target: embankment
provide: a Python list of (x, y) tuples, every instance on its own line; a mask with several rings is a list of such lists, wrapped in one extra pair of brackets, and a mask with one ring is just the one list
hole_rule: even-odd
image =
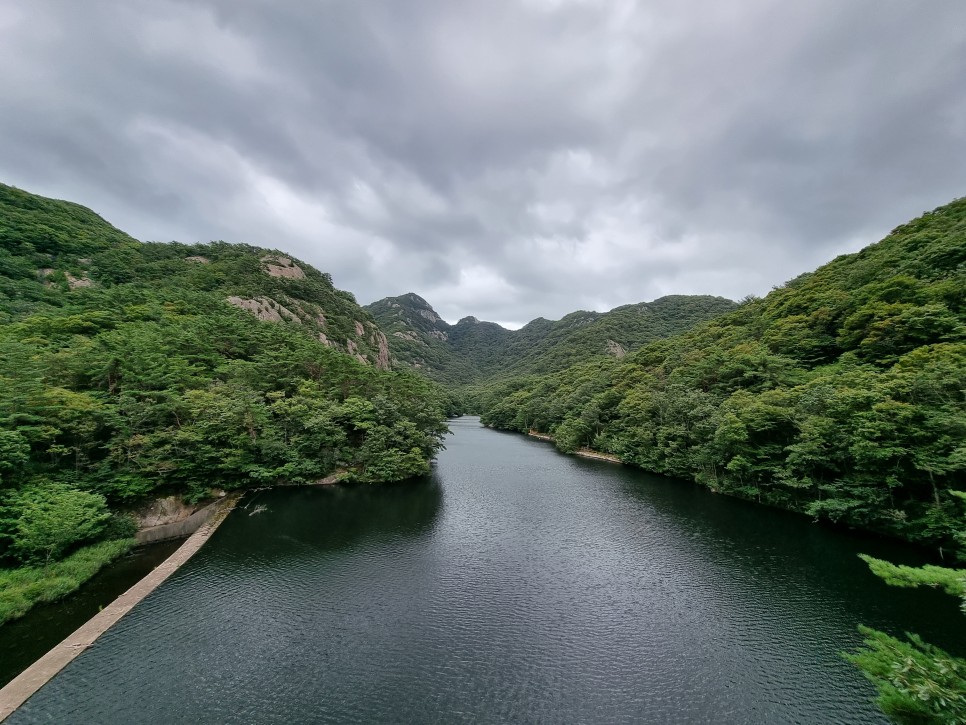
[[(581, 457), (615, 463), (622, 463), (620, 459), (616, 456), (586, 448), (582, 448), (572, 452), (573, 454)], [(531, 429), (527, 434), (531, 437), (550, 442), (554, 442), (554, 438), (547, 434), (541, 433)]]
[(98, 638), (162, 583), (195, 554), (210, 537), (235, 505), (241, 494), (231, 494), (201, 511), (208, 511), (208, 518), (171, 556), (151, 572), (0, 690), (0, 723), (4, 720), (76, 657), (95, 642)]

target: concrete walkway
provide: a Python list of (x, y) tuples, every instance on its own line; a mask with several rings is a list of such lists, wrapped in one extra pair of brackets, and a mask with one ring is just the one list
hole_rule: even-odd
[(75, 658), (98, 639), (106, 631), (163, 582), (200, 549), (234, 507), (240, 495), (231, 494), (221, 501), (209, 520), (187, 539), (181, 547), (151, 572), (88, 621), (0, 690), (0, 723), (4, 720)]

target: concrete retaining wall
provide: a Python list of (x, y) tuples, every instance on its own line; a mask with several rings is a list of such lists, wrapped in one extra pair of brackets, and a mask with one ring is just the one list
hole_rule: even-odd
[(221, 499), (197, 511), (181, 521), (146, 528), (137, 532), (135, 536), (137, 544), (148, 544), (171, 539), (187, 537), (197, 531), (217, 509), (221, 502)]
[(46, 654), (0, 690), (0, 723), (5, 719), (83, 651), (90, 646), (107, 630), (155, 589), (201, 548), (232, 509), (240, 496), (236, 494), (232, 494), (195, 513), (200, 514), (207, 509), (214, 509), (206, 514), (207, 523), (203, 522), (195, 533), (165, 561)]

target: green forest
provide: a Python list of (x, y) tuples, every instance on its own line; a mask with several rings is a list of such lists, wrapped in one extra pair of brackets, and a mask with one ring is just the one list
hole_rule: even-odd
[(586, 447), (618, 456), (622, 461), (669, 476), (692, 479), (714, 491), (796, 511), (820, 519), (888, 534), (928, 547), (952, 560), (966, 547), (963, 529), (963, 502), (951, 494), (962, 487), (966, 458), (966, 318), (966, 200), (960, 200), (896, 229), (883, 241), (830, 263), (679, 336), (653, 342), (623, 359), (597, 359), (551, 374), (495, 380), (470, 390), (470, 398), (487, 424), (500, 429), (549, 433), (564, 452)]
[[(550, 374), (494, 380), (470, 389), (466, 396), (486, 424), (501, 429), (549, 434), (563, 452), (589, 447), (650, 471), (694, 481), (714, 491), (802, 513), (820, 521), (883, 533), (930, 549), (943, 561), (953, 564), (966, 562), (966, 386), (966, 199), (961, 199), (897, 228), (881, 242), (835, 260), (682, 335), (654, 342), (620, 360), (596, 359)], [(911, 634), (905, 639), (864, 627), (865, 647), (847, 656), (878, 687), (880, 708), (897, 724), (966, 723), (966, 662)], [(893, 586), (938, 588), (960, 599), (966, 615), (966, 569), (944, 566), (906, 567), (867, 557), (872, 572)]]
[(380, 300), (366, 307), (387, 335), (389, 345), (398, 366), (415, 368), (428, 377), (455, 389), (490, 380), (559, 371), (591, 359), (619, 358), (649, 342), (687, 331), (695, 325), (735, 308), (736, 302), (719, 297), (703, 295), (669, 295), (650, 302), (622, 306), (605, 313), (582, 311), (573, 312), (556, 321), (537, 318), (518, 330), (508, 330), (496, 324), (467, 317), (452, 325), (445, 322), (423, 298), (412, 293)]
[[(228, 490), (315, 482), (329, 476), (357, 484), (398, 481), (426, 473), (447, 432), (446, 416), (475, 411), (487, 427), (550, 436), (562, 452), (597, 451), (648, 471), (696, 482), (712, 491), (799, 513), (819, 522), (884, 534), (930, 550), (940, 564), (914, 569), (868, 558), (871, 571), (895, 586), (936, 586), (966, 602), (966, 575), (953, 567), (966, 560), (966, 203), (963, 198), (899, 227), (881, 241), (739, 304), (710, 296), (674, 296), (604, 312), (575, 312), (558, 321), (536, 319), (516, 332), (468, 317), (451, 326), (415, 293), (361, 307), (323, 273), (276, 250), (219, 242), (192, 244), (138, 242), (83, 207), (0, 185), (0, 623), (70, 591), (133, 546), (133, 507), (168, 494), (198, 503)], [(865, 630), (866, 647), (848, 656), (879, 686), (881, 707), (895, 722), (966, 722), (966, 663), (920, 640)]]
[(446, 392), (412, 372), (379, 370), (380, 332), (350, 294), (334, 289), (328, 276), (271, 250), (228, 244), (143, 244), (122, 233), (85, 208), (0, 185), (0, 513), (0, 621), (23, 613), (34, 601), (57, 598), (130, 547), (134, 524), (124, 511), (147, 498), (175, 494), (197, 502), (221, 490), (315, 481), (336, 472), (347, 481), (394, 481), (425, 473), (442, 443), (451, 402)]

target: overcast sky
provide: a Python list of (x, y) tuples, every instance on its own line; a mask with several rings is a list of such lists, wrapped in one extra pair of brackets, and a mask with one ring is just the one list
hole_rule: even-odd
[(647, 300), (669, 293), (759, 294), (846, 251), (874, 242), (899, 223), (966, 193), (966, 0), (911, 0), (382, 0), (5, 0), (0, 8), (0, 180), (37, 193), (79, 201), (141, 240), (240, 241), (285, 250), (321, 269), (364, 303), (414, 290), (451, 322), (466, 315), (508, 323)]

